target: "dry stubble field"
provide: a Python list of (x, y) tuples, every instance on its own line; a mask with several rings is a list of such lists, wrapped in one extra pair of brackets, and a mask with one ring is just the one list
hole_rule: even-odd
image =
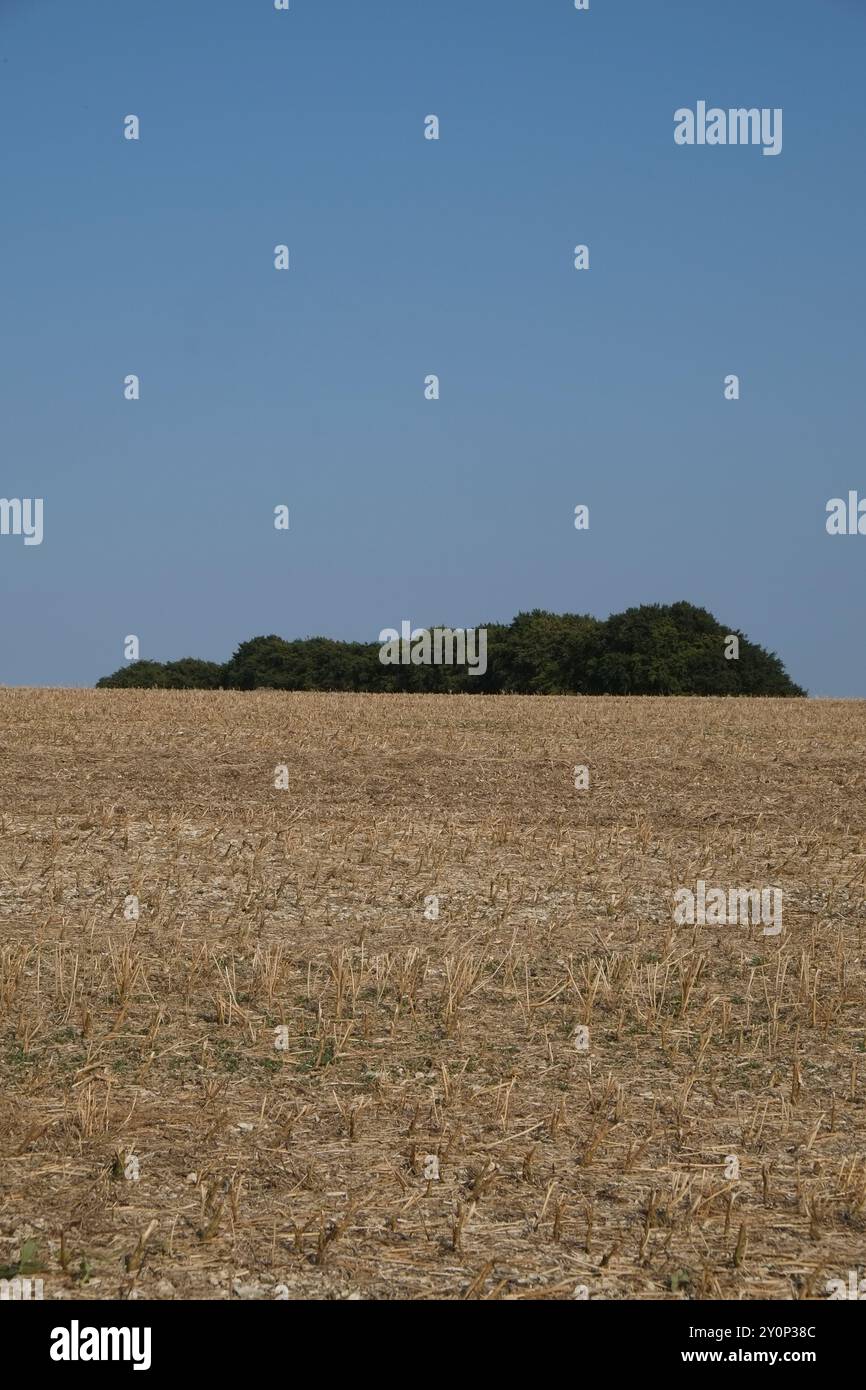
[[(866, 1263), (866, 943), (864, 937), (866, 706), (859, 702), (381, 696), (0, 690), (2, 817), (0, 844), (0, 1266), (41, 1271), (47, 1297), (570, 1299), (764, 1298), (826, 1298), (824, 1283)], [(672, 893), (701, 879), (726, 887), (781, 886), (785, 930), (773, 939), (756, 927), (675, 927)], [(575, 791), (573, 767), (590, 765), (591, 790)], [(425, 897), (440, 897), (439, 920), (425, 919)], [(438, 1155), (440, 1179), (424, 1180), (428, 1155)], [(289, 790), (274, 789), (275, 766), (285, 763)], [(125, 920), (124, 902), (139, 897), (140, 919)], [(727, 1155), (739, 1157), (740, 1180), (728, 1179)], [(589, 1051), (574, 1045), (578, 1027), (589, 1027)]]

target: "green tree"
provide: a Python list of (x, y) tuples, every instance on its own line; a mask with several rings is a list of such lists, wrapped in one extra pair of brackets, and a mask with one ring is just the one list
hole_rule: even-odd
[(322, 637), (288, 641), (274, 634), (243, 641), (225, 666), (189, 657), (170, 663), (138, 661), (98, 681), (98, 687), (271, 689), (336, 691), (564, 694), (801, 696), (806, 693), (790, 680), (779, 658), (733, 629), (739, 640), (739, 660), (725, 659), (725, 641), (732, 630), (724, 627), (706, 610), (682, 601), (669, 605), (641, 605), (600, 621), (588, 615), (551, 613), (540, 609), (518, 613), (510, 625), (487, 623), (487, 669), (483, 675), (455, 665), (385, 665), (379, 658), (379, 643), (342, 642)]

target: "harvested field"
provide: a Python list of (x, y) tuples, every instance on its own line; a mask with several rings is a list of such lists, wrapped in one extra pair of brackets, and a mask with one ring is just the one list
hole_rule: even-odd
[[(777, 1299), (826, 1298), (825, 1282), (866, 1264), (866, 795), (866, 705), (857, 702), (60, 691), (0, 690), (2, 818), (0, 845), (0, 1266), (41, 1270), (46, 1298)], [(675, 925), (673, 893), (700, 880), (726, 888), (781, 888), (784, 930), (765, 936), (760, 924)], [(575, 765), (589, 766), (589, 790), (575, 789)]]

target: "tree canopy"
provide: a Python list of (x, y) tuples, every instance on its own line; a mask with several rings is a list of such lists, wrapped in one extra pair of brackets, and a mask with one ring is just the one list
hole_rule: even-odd
[[(800, 696), (807, 693), (791, 681), (777, 655), (748, 640), (741, 631), (724, 627), (706, 610), (682, 601), (669, 605), (641, 605), (601, 620), (586, 615), (549, 613), (538, 609), (518, 614), (510, 624), (479, 624), (487, 633), (487, 670), (474, 673), (466, 665), (426, 664), (388, 665), (380, 660), (380, 643), (344, 642), (322, 637), (288, 640), (272, 634), (244, 641), (223, 665), (190, 657), (164, 663), (140, 659), (97, 681), (98, 688), (228, 689), (233, 690), (273, 689), (318, 691), (566, 694)], [(738, 640), (738, 654), (732, 657), (732, 636)]]

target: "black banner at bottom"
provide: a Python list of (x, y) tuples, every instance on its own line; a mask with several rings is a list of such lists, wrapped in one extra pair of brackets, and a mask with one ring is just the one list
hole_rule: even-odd
[(359, 1351), (366, 1362), (377, 1344), (367, 1341), (382, 1316), (381, 1335), (412, 1337), (415, 1353), (425, 1353), (424, 1374), (434, 1370), (437, 1347), (450, 1360), (448, 1332), (460, 1333), (460, 1365), (471, 1369), (474, 1358), (488, 1375), (501, 1355), (513, 1373), (521, 1350), (552, 1353), (556, 1343), (523, 1340), (543, 1329), (544, 1335), (579, 1339), (580, 1357), (602, 1356), (607, 1374), (700, 1371), (707, 1367), (759, 1366), (775, 1372), (804, 1367), (825, 1376), (858, 1364), (864, 1328), (861, 1309), (840, 1304), (860, 1302), (859, 1297), (797, 1302), (611, 1301), (520, 1301), (520, 1312), (502, 1326), (495, 1307), (479, 1315), (455, 1303), (449, 1310), (427, 1301), (397, 1302), (330, 1301), (297, 1303), (252, 1301), (188, 1302), (1, 1301), (0, 1310), (5, 1369), (24, 1360), (30, 1374), (61, 1380), (73, 1375), (91, 1378), (101, 1370), (142, 1375), (257, 1373), (282, 1366), (287, 1372), (298, 1353), (316, 1354), (331, 1374), (345, 1370), (357, 1375)]

